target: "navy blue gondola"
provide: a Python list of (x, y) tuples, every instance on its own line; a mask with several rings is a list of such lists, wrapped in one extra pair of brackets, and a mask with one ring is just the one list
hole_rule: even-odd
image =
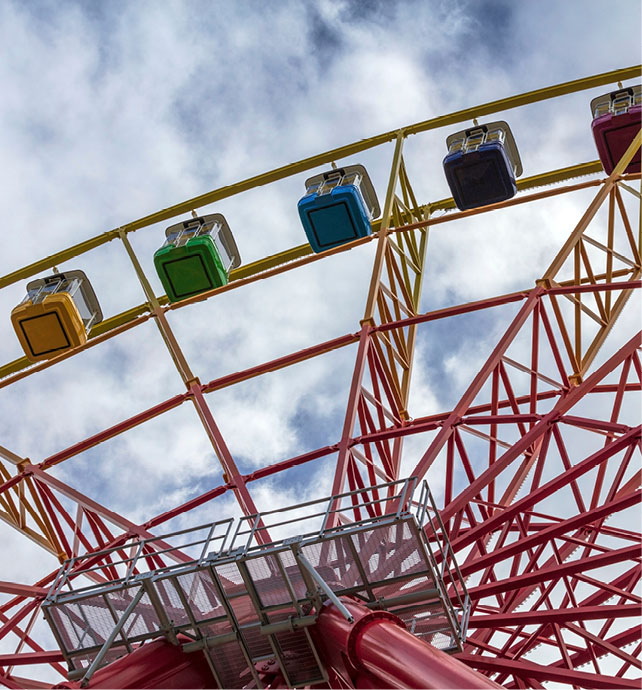
[(443, 162), (446, 178), (457, 207), (461, 210), (465, 210), (484, 206), (511, 198), (517, 191), (516, 179), (522, 172), (522, 166), (512, 133), (507, 123), (502, 120), (458, 132), (447, 138), (448, 153)]
[(306, 194), (298, 203), (298, 211), (309, 243), (316, 254), (368, 235), (371, 231), (371, 220), (379, 215), (380, 211), (374, 188), (363, 165), (352, 165), (322, 173), (306, 180)]

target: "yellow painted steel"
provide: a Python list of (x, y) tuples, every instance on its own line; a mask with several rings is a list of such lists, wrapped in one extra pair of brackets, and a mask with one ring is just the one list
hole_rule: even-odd
[[(90, 339), (111, 331), (125, 324), (133, 321), (140, 316), (151, 311), (150, 303), (144, 303), (123, 312), (101, 322), (91, 329), (89, 336)], [(170, 301), (164, 296), (158, 300), (160, 304), (165, 304)]]
[(0, 379), (1, 379), (21, 371), (30, 365), (32, 363), (24, 356), (8, 363), (0, 367)]
[[(399, 144), (410, 135), (456, 124), (539, 101), (640, 76), (640, 67), (636, 66), (537, 90), (434, 118), (341, 147), (206, 193), (162, 210), (87, 240), (0, 278), (0, 289), (70, 260), (119, 237), (129, 250), (126, 234), (169, 219), (234, 195), (311, 169), (397, 139)], [(422, 230), (419, 245), (409, 229), (394, 242), (381, 233), (381, 244), (391, 246), (397, 254), (388, 260), (390, 286), (399, 285), (398, 295), (391, 289), (385, 294), (392, 300), (390, 310), (383, 296), (379, 302), (388, 320), (399, 317), (409, 299), (416, 306), (421, 279), (426, 232)], [(36, 542), (61, 558), (65, 556), (46, 513), (33, 489), (26, 479), (36, 509), (31, 507), (24, 494), (22, 485), (0, 503), (0, 518), (24, 533)], [(143, 315), (152, 314), (162, 328), (165, 316), (161, 306), (168, 303), (167, 297), (156, 298), (130, 251), (136, 269), (145, 290), (148, 301), (102, 322), (93, 329), (90, 335), (97, 342), (117, 333)], [(400, 339), (401, 329), (381, 339), (382, 352), (386, 350), (391, 373), (400, 393), (401, 416), (405, 416), (405, 403), (412, 357), (414, 327), (406, 340)], [(405, 198), (402, 206), (389, 194), (387, 198), (384, 228), (404, 226), (407, 217), (427, 218), (433, 211), (454, 209), (453, 199), (446, 199), (421, 207)], [(313, 252), (307, 243), (241, 267), (230, 274), (231, 281), (241, 281), (309, 256)], [(523, 190), (602, 171), (601, 164), (595, 161), (518, 181), (518, 189)], [(0, 368), (0, 379), (26, 368), (31, 364), (25, 356)], [(14, 464), (18, 458), (5, 449), (0, 448), (0, 455)], [(396, 376), (395, 359), (400, 363), (403, 374), (402, 381)], [(382, 222), (373, 223), (373, 232), (381, 231)], [(26, 524), (27, 512), (35, 524), (33, 528)], [(408, 268), (419, 275), (410, 276)], [(170, 342), (170, 352), (177, 352)], [(391, 174), (397, 176), (398, 166)], [(612, 313), (619, 312), (617, 304)]]
[[(574, 269), (574, 284), (581, 284), (582, 266), (586, 269), (588, 276), (594, 280), (592, 267), (583, 245), (589, 238), (585, 237), (585, 232), (601, 206), (608, 198), (610, 203), (609, 218), (613, 218), (618, 179), (642, 145), (642, 129), (636, 135), (616, 166), (598, 191), (595, 197), (569, 237), (539, 282), (547, 286), (555, 283), (555, 278), (567, 261), (573, 255)], [(572, 383), (580, 383), (601, 347), (631, 294), (632, 290), (628, 289), (621, 292), (607, 317), (598, 295), (598, 304), (602, 309), (603, 313), (601, 317), (596, 319), (600, 325), (598, 332), (587, 345), (582, 332), (582, 312), (596, 317), (581, 302), (579, 298), (569, 296), (575, 303), (573, 338), (574, 342), (572, 346), (562, 315), (554, 302), (555, 314), (564, 337), (569, 357), (574, 365), (574, 372), (570, 379)], [(608, 242), (609, 246), (597, 245), (609, 256), (617, 256), (631, 265), (630, 280), (637, 280), (642, 274), (640, 263), (640, 246), (632, 243), (633, 253), (632, 260), (627, 261), (626, 257), (615, 254), (613, 244), (612, 219)], [(642, 243), (642, 215), (640, 215), (641, 238)], [(607, 267), (607, 276), (610, 271), (608, 262)]]
[(615, 184), (618, 178), (624, 171), (629, 162), (640, 147), (642, 143), (642, 132), (638, 132), (636, 136), (627, 149), (606, 182), (598, 192), (595, 198), (576, 227), (547, 270), (542, 277), (542, 280), (553, 279), (560, 269), (570, 253), (578, 243), (579, 239), (583, 234), (588, 224), (595, 214), (599, 207), (609, 194), (611, 189)]
[(181, 377), (184, 383), (189, 387), (190, 382), (195, 378), (183, 353), (171, 329), (149, 282), (125, 233), (121, 228), (120, 235), (127, 252), (149, 304), (151, 305), (156, 324)]
[(275, 267), (285, 264), (313, 253), (311, 246), (307, 244), (297, 246), (284, 251), (264, 258), (248, 264), (243, 265), (238, 268), (231, 271), (229, 277), (230, 282), (252, 276)]
[[(361, 324), (368, 323), (374, 326), (374, 319), (376, 304), (388, 242), (387, 234), (381, 234), (378, 239), (377, 251), (371, 276), (371, 280), (364, 313)], [(404, 138), (400, 133), (397, 137), (386, 194), (380, 228), (385, 230), (390, 227), (397, 183), (402, 160)]]
[[(118, 333), (122, 326), (133, 323), (141, 316), (151, 312), (149, 304), (145, 303), (116, 315), (97, 324), (90, 332), (88, 340), (95, 340), (102, 336)], [(25, 356), (12, 361), (0, 367), (0, 382), (4, 379), (25, 369), (33, 363)], [(162, 304), (169, 301), (165, 296), (158, 301)], [(38, 371), (43, 367), (43, 361), (39, 364)]]
[(118, 230), (112, 230), (102, 234), (63, 250), (4, 276), (0, 278), (0, 289), (50, 268), (89, 251), (110, 241), (119, 237)]
[[(230, 283), (257, 275), (269, 270), (307, 256), (313, 253), (310, 245), (306, 243), (242, 266), (230, 272)], [(518, 189), (524, 190), (561, 182), (570, 179), (599, 172), (603, 169), (600, 161), (593, 161), (560, 169), (518, 180)], [(144, 303), (102, 321), (91, 329), (89, 339), (108, 333), (125, 324), (130, 323), (140, 316), (152, 312), (149, 303)], [(31, 364), (25, 356), (12, 361), (0, 367), (0, 380), (21, 371)], [(456, 208), (453, 199), (449, 198), (427, 204), (421, 207), (424, 212), (431, 213), (437, 210), (450, 210)], [(169, 304), (168, 297), (164, 295), (158, 298), (159, 305), (163, 306)], [(373, 234), (380, 230), (380, 219), (372, 223)], [(190, 302), (184, 304), (176, 303), (173, 308), (188, 306)], [(349, 245), (339, 249), (347, 251), (353, 247)], [(119, 236), (117, 230), (114, 236)], [(320, 254), (319, 259), (326, 254)]]
[(631, 67), (620, 69), (527, 92), (507, 98), (498, 100), (421, 122), (403, 129), (407, 135), (414, 134), (450, 125), (529, 104), (609, 84), (613, 84), (630, 79), (639, 78), (642, 72), (642, 65), (636, 65)]
[[(517, 180), (517, 185), (518, 191), (522, 191), (548, 185), (554, 184), (575, 178), (603, 172), (603, 168), (601, 161), (597, 160), (563, 168)], [(457, 208), (452, 197), (427, 204), (423, 208), (432, 212), (439, 210), (449, 210)]]
[(475, 118), (580, 91), (639, 77), (642, 65), (623, 68), (498, 100), (427, 120), (352, 143), (246, 179), (234, 184), (219, 188), (169, 207), (102, 234), (17, 270), (0, 278), (0, 289), (71, 259), (118, 237), (120, 231), (131, 232), (200, 208), (250, 189), (265, 185), (395, 140), (400, 133), (405, 137), (414, 134), (471, 120)]

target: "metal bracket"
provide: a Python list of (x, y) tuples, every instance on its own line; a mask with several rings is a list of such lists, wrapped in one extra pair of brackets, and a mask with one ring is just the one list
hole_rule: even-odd
[(296, 559), (300, 566), (302, 566), (318, 586), (333, 603), (349, 623), (354, 623), (354, 619), (348, 610), (343, 604), (332, 590), (309, 562), (300, 550), (294, 552)]
[(126, 608), (118, 622), (108, 637), (100, 650), (88, 668), (83, 677), (80, 684), (83, 688), (87, 686), (92, 676), (99, 666), (107, 652), (110, 648), (116, 637), (120, 632), (128, 618), (140, 601), (145, 592), (142, 586)]

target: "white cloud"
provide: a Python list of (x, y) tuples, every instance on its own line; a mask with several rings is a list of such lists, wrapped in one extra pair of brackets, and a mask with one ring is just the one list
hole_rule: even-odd
[[(259, 3), (241, 2), (37, 3), (6, 2), (0, 6), (0, 84), (1, 214), (4, 230), (0, 275), (175, 202), (324, 150), (420, 120), (542, 86), (639, 62), (639, 7), (634, 3), (564, 2), (512, 3), (363, 3), (343, 1)], [(359, 329), (375, 243), (169, 314), (169, 322), (202, 383)], [(36, 461), (184, 390), (154, 325), (150, 323), (0, 392), (0, 444)], [(431, 233), (422, 308), (431, 309), (531, 286), (557, 251), (591, 194), (580, 194), (437, 227)], [(242, 472), (339, 440), (355, 351), (354, 346), (207, 397)], [(61, 466), (54, 474), (134, 521), (142, 521), (220, 483), (222, 474), (190, 402)], [(505, 312), (489, 318), (480, 333), (453, 333), (448, 341), (433, 323), (420, 326), (411, 405), (412, 416), (432, 414), (459, 397), (505, 327)], [(501, 114), (513, 127), (527, 175), (595, 158), (587, 101), (601, 89)], [(306, 174), (223, 201), (210, 209), (225, 212), (246, 263), (305, 241), (295, 209)], [(112, 315), (145, 299), (117, 240), (59, 268), (84, 268), (94, 283), (106, 315)], [(449, 195), (441, 169), (446, 131), (408, 138), (404, 155), (420, 203)], [(288, 481), (288, 474), (249, 485), (259, 507), (296, 502), (331, 490), (332, 462), (320, 459)], [(150, 258), (163, 240), (163, 222), (129, 236), (156, 293), (162, 291)], [(31, 549), (22, 550), (12, 535), (2, 541), (16, 557), (4, 577), (27, 581), (50, 567)], [(24, 280), (0, 293), (0, 311), (6, 315), (0, 345), (2, 363), (21, 355), (7, 315), (24, 293)], [(366, 163), (383, 202), (392, 145), (349, 159)], [(239, 511), (229, 494), (174, 521), (185, 526)], [(404, 467), (413, 466), (428, 440), (407, 438)], [(638, 318), (631, 309), (620, 318), (623, 331), (634, 327)]]

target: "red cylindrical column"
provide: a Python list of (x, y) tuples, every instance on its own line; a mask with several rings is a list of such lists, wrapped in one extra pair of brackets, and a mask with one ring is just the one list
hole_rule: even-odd
[[(88, 685), (88, 689), (115, 688), (125, 689), (182, 688), (206, 689), (214, 687), (215, 682), (207, 661), (202, 651), (198, 651), (188, 654), (183, 651), (181, 646), (175, 646), (163, 638), (144, 644), (129, 654), (96, 671)], [(81, 681), (61, 683), (53, 687), (63, 689), (81, 689)], [(191, 642), (190, 638), (179, 635), (180, 643)]]
[(330, 601), (326, 603), (314, 628), (314, 636), (326, 663), (354, 678), (364, 671), (378, 680), (377, 688), (478, 688), (482, 689), (502, 687), (456, 659), (424, 642), (407, 631), (402, 621), (391, 613), (380, 611), (372, 611), (351, 599), (342, 598), (342, 602), (348, 609), (356, 622), (350, 624)]

